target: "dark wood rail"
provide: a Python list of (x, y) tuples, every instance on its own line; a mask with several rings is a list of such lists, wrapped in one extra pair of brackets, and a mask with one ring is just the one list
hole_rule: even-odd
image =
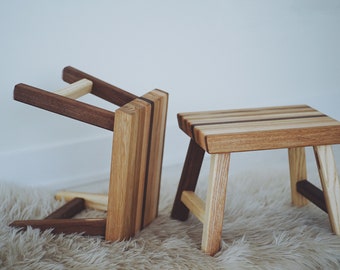
[(70, 66), (68, 66), (63, 69), (62, 77), (64, 81), (69, 83), (73, 83), (82, 79), (87, 79), (93, 82), (92, 90), (91, 93), (107, 101), (119, 106), (122, 106), (128, 103), (137, 98), (135, 95), (103, 81), (99, 79)]
[(93, 106), (80, 101), (75, 100), (56, 94), (34, 87), (24, 84), (17, 84), (14, 89), (14, 99), (21, 102), (65, 116), (90, 124), (106, 129), (113, 131), (114, 123), (114, 119), (115, 113), (110, 111)]
[(321, 209), (327, 213), (327, 209), (323, 192), (322, 190), (315, 186), (307, 180), (302, 180), (297, 183), (296, 188), (297, 186), (297, 191), (302, 195)]
[(105, 234), (106, 223), (106, 219), (45, 219), (43, 220), (21, 220), (15, 221), (9, 226), (20, 228), (23, 230), (26, 230), (28, 226), (43, 231), (50, 229), (52, 229), (52, 233), (57, 234), (63, 233), (66, 234), (71, 234), (76, 232), (79, 233), (83, 233), (83, 235), (96, 236), (104, 236)]

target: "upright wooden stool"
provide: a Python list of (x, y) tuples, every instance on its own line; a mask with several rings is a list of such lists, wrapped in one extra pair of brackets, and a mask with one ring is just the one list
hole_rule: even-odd
[[(156, 89), (149, 92), (140, 97), (109, 84), (72, 67), (65, 67), (63, 71), (63, 80), (71, 84), (66, 88), (53, 93), (24, 84), (16, 85), (14, 91), (14, 99), (19, 101), (93, 125), (109, 130), (114, 132), (111, 164), (110, 183), (108, 195), (65, 192), (58, 193), (58, 197), (63, 197), (70, 202), (47, 217), (43, 220), (26, 220), (13, 222), (10, 226), (21, 227), (31, 226), (43, 230), (51, 228), (54, 233), (83, 233), (87, 235), (104, 235), (106, 240), (112, 241), (128, 239), (152, 222), (158, 214), (158, 205), (165, 131), (167, 114), (168, 94), (163, 91)], [(113, 112), (84, 103), (75, 99), (89, 93), (95, 95), (120, 107)], [(107, 211), (107, 219), (69, 219), (86, 206)]]
[[(227, 186), (230, 155), (233, 152), (288, 148), (291, 184), (291, 193), (293, 205), (304, 206), (308, 199), (328, 213), (332, 229), (335, 234), (340, 235), (340, 187), (332, 150), (330, 144), (340, 144), (340, 123), (324, 114), (306, 105), (288, 106), (251, 109), (182, 113), (178, 114), (179, 126), (191, 139), (171, 215), (174, 218), (183, 221), (187, 219), (190, 210), (203, 224), (202, 250), (209, 255), (213, 255), (219, 250), (221, 238)], [(209, 181), (206, 202), (202, 201), (194, 192), (205, 152), (211, 153), (211, 161)], [(323, 192), (307, 181), (305, 150), (306, 146), (313, 146), (322, 185)]]

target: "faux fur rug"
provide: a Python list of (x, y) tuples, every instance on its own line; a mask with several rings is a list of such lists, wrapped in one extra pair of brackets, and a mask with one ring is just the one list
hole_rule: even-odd
[[(162, 185), (159, 217), (152, 224), (131, 240), (122, 242), (108, 243), (97, 237), (85, 237), (78, 235), (53, 235), (48, 232), (41, 233), (37, 230), (29, 229), (23, 233), (7, 226), (15, 219), (38, 219), (46, 216), (60, 206), (60, 202), (54, 201), (52, 193), (42, 190), (16, 187), (7, 183), (0, 184), (1, 216), (0, 223), (0, 269), (98, 269), (269, 269), (340, 269), (340, 237), (334, 235), (330, 232), (328, 216), (312, 204), (299, 209), (291, 206), (288, 174), (280, 172), (248, 172), (243, 174), (232, 175), (229, 180), (221, 251), (213, 257), (206, 256), (199, 249), (201, 240), (202, 226), (196, 218), (192, 217), (186, 222), (171, 220), (169, 216), (178, 180), (172, 178), (171, 173), (163, 178)], [(83, 212), (81, 216), (104, 216), (101, 212), (91, 210)], [(205, 181), (199, 182), (199, 193), (203, 196), (206, 188)]]

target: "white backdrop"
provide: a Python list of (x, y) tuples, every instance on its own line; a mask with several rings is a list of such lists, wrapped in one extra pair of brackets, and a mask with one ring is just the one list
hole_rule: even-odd
[[(21, 82), (52, 91), (67, 85), (61, 79), (62, 68), (71, 65), (139, 96), (157, 87), (170, 93), (164, 167), (183, 162), (188, 140), (177, 126), (176, 113), (186, 111), (220, 109), (296, 104), (308, 104), (335, 118), (340, 119), (340, 0), (211, 0), (140, 1), (122, 0), (117, 1), (63, 0), (55, 1), (39, 0), (23, 1), (0, 1), (0, 81), (1, 85), (0, 106), (1, 139), (0, 144), (0, 179), (17, 183), (60, 187), (76, 184), (78, 180), (89, 181), (100, 180), (108, 176), (112, 137), (110, 133), (12, 100), (13, 86)], [(85, 101), (105, 107), (109, 105), (88, 96)]]

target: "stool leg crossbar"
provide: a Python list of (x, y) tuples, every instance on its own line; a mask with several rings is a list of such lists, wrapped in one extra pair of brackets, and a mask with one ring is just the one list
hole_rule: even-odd
[(340, 234), (340, 185), (333, 154), (331, 146), (327, 145), (325, 146), (315, 146), (313, 147), (320, 178), (322, 190), (315, 186), (307, 180), (305, 153), (304, 148), (293, 148), (289, 149), (289, 159), (291, 178), (292, 203), (297, 206), (302, 206), (306, 204), (307, 200), (313, 203), (329, 215), (330, 222), (332, 229), (335, 234)]
[[(61, 192), (56, 196), (70, 202), (48, 217), (43, 220), (14, 221), (11, 226), (20, 227), (24, 229), (29, 226), (43, 230), (52, 228), (54, 233), (73, 233), (78, 232), (90, 235), (103, 235), (107, 241), (125, 240), (131, 237), (154, 220), (158, 214), (158, 205), (167, 112), (168, 96), (166, 92), (156, 89), (151, 91), (140, 97), (109, 84), (72, 67), (65, 67), (63, 71), (63, 79), (72, 85), (53, 93), (24, 84), (16, 85), (14, 91), (14, 99), (18, 101), (115, 132), (113, 139), (110, 180), (108, 195), (96, 194), (85, 194), (70, 192)], [(90, 93), (97, 96), (120, 107), (114, 113), (74, 99)], [(101, 210), (107, 211), (107, 219), (69, 219), (85, 207), (89, 207)]]

